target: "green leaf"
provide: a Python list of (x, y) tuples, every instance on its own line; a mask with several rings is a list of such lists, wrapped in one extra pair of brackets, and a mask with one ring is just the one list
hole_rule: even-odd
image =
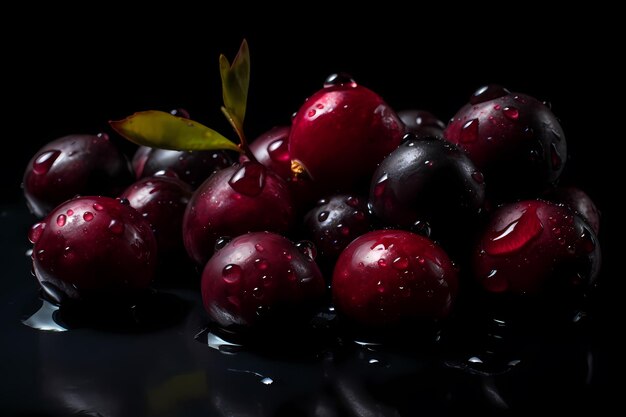
[(242, 128), (245, 117), (250, 75), (250, 59), (247, 41), (244, 39), (234, 60), (232, 66), (225, 56), (221, 55), (219, 60), (222, 83), (222, 89), (224, 106), (226, 110), (223, 110), (232, 126), (241, 137), (243, 132)]
[(132, 142), (141, 145), (165, 149), (184, 150), (233, 150), (241, 153), (240, 147), (219, 133), (195, 121), (160, 111), (145, 111), (136, 113), (122, 120), (109, 122), (112, 128), (121, 135)]

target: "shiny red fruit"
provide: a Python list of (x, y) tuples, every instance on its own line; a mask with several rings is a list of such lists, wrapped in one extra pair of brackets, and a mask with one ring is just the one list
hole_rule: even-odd
[(366, 326), (384, 326), (419, 320), (430, 321), (447, 317), (450, 313), (457, 293), (458, 283), (456, 269), (446, 253), (429, 239), (409, 232), (397, 230), (378, 230), (362, 235), (349, 244), (341, 254), (335, 267), (332, 283), (333, 301), (338, 312), (357, 323)]
[(102, 195), (115, 196), (133, 181), (129, 163), (126, 158), (108, 138), (107, 134), (93, 135), (77, 135), (64, 136), (43, 146), (28, 163), (23, 180), (24, 193), (30, 210), (38, 217), (43, 217), (55, 207), (65, 201), (77, 195)]
[(292, 223), (294, 214), (290, 194), (286, 184), (278, 175), (259, 164), (248, 161), (216, 172), (197, 189), (187, 207), (183, 221), (183, 240), (189, 256), (199, 265), (204, 265), (213, 253), (216, 240), (221, 237), (233, 237), (252, 231), (271, 231), (283, 233), (288, 231)]
[(301, 164), (316, 183), (329, 194), (336, 190), (354, 190), (356, 185), (369, 180), (378, 163), (388, 154), (399, 145), (404, 131), (404, 125), (390, 107), (374, 92), (353, 82), (336, 85), (330, 85), (311, 96), (299, 110), (293, 120), (289, 140), (289, 151), (291, 158)]
[(560, 186), (550, 192), (547, 198), (551, 201), (564, 204), (575, 211), (585, 219), (597, 236), (599, 234), (601, 218), (600, 212), (589, 195), (579, 188), (572, 186)]
[(137, 211), (122, 200), (105, 197), (80, 197), (65, 202), (57, 207), (41, 222), (34, 225), (29, 234), (29, 239), (34, 243), (33, 254), (33, 265), (35, 274), (45, 292), (55, 301), (62, 302), (65, 298), (74, 299), (105, 297), (117, 298), (148, 287), (154, 275), (157, 257), (156, 241), (150, 226)]
[(322, 300), (325, 290), (325, 282), (315, 262), (299, 250), (291, 241), (277, 234), (265, 232), (255, 232), (236, 237), (213, 255), (206, 265), (202, 275), (202, 297), (205, 309), (212, 320), (224, 327), (236, 327), (245, 328), (261, 324), (291, 323), (307, 316)]
[(467, 105), (461, 108), (451, 120), (444, 133), (444, 137), (464, 149), (485, 177), (487, 193), (498, 200), (512, 197), (535, 196), (559, 178), (567, 158), (567, 148), (564, 134), (559, 122), (550, 109), (541, 102), (532, 97), (523, 94), (513, 93), (499, 86), (489, 86), (478, 90)]
[(480, 236), (474, 257), (474, 276), (488, 292), (495, 293), (528, 294), (550, 293), (562, 298), (572, 291), (585, 290), (596, 278), (600, 265), (600, 248), (595, 234), (584, 220), (566, 207), (539, 200), (528, 200), (504, 206), (495, 211)]

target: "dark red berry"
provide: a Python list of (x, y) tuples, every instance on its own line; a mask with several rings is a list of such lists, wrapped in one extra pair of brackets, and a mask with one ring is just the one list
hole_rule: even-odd
[(73, 135), (62, 137), (47, 144), (38, 151), (28, 164), (23, 179), (24, 193), (30, 209), (37, 217), (42, 217), (59, 204), (77, 195), (102, 195), (115, 196), (133, 180), (129, 164), (126, 158), (108, 138), (106, 134), (99, 135)]
[(338, 313), (363, 326), (387, 326), (418, 320), (430, 321), (446, 317), (450, 314), (457, 292), (457, 273), (454, 266), (444, 251), (429, 239), (409, 232), (397, 230), (378, 230), (360, 236), (347, 246), (338, 259), (333, 276), (332, 285), (333, 300)]
[(139, 180), (124, 191), (121, 196), (129, 201), (130, 205), (138, 211), (150, 224), (155, 234), (157, 241), (160, 259), (167, 258), (172, 255), (177, 255), (184, 252), (184, 248), (182, 236), (182, 221), (186, 207), (192, 195), (192, 191), (190, 186), (176, 177), (163, 174), (145, 178)]
[(354, 190), (358, 184), (368, 180), (379, 162), (400, 143), (404, 128), (402, 123), (394, 112), (377, 94), (366, 88), (352, 83), (345, 83), (324, 88), (311, 96), (299, 110), (293, 120), (289, 140), (289, 152), (292, 160), (296, 161), (325, 192), (330, 194), (336, 190)]
[(548, 107), (541, 102), (527, 95), (511, 92), (496, 86), (478, 90), (473, 97), (471, 102), (460, 109), (450, 122), (444, 133), (445, 138), (466, 150), (472, 160), (485, 176), (489, 194), (499, 199), (522, 196), (536, 195), (559, 178), (567, 159), (567, 148), (564, 133), (557, 119)]
[(445, 124), (431, 113), (423, 110), (404, 110), (398, 112), (398, 116), (405, 125), (405, 132), (412, 133), (418, 137), (436, 137), (440, 138), (443, 137), (443, 132), (445, 128)]
[(600, 213), (593, 201), (584, 191), (579, 188), (571, 186), (560, 186), (550, 192), (547, 197), (551, 201), (564, 204), (575, 211), (585, 219), (591, 227), (597, 236), (600, 229), (600, 222), (601, 218)]
[(460, 236), (465, 236), (467, 232), (476, 222), (476, 218), (484, 202), (485, 186), (482, 175), (464, 152), (448, 142), (434, 138), (407, 140), (382, 161), (372, 178), (369, 200), (372, 212), (386, 224), (407, 229), (415, 228), (415, 232), (432, 227), (434, 236), (445, 241), (458, 241)]
[(189, 203), (183, 221), (183, 237), (185, 246), (190, 257), (199, 265), (204, 265), (212, 254), (218, 238), (226, 236), (234, 237), (252, 231), (272, 231), (283, 233), (288, 231), (292, 223), (294, 214), (289, 191), (285, 182), (276, 174), (262, 165), (248, 161), (216, 172), (196, 190)]
[(296, 322), (310, 314), (321, 301), (325, 291), (325, 282), (316, 264), (311, 258), (304, 255), (291, 241), (277, 234), (265, 232), (255, 232), (236, 237), (214, 254), (205, 266), (202, 276), (202, 297), (206, 311), (211, 319), (223, 327), (231, 327), (246, 328), (262, 324), (272, 325)]
[(45, 292), (55, 301), (62, 302), (64, 298), (74, 299), (107, 297), (116, 298), (148, 287), (154, 275), (157, 257), (156, 241), (149, 225), (136, 210), (116, 199), (105, 197), (80, 197), (68, 201), (58, 206), (41, 222), (32, 227), (29, 237), (34, 244), (33, 253), (33, 267), (37, 278)]
[(550, 293), (560, 298), (573, 291), (584, 290), (595, 280), (600, 266), (600, 250), (596, 236), (584, 220), (566, 207), (539, 200), (528, 200), (504, 206), (495, 211), (480, 236), (474, 258), (474, 275), (486, 290), (491, 293), (532, 294)]

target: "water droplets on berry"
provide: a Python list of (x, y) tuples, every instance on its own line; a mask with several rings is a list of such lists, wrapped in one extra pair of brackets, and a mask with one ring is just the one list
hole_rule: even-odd
[(47, 173), (61, 153), (61, 151), (57, 150), (50, 150), (44, 152), (37, 156), (33, 163), (33, 172), (38, 175), (43, 175)]

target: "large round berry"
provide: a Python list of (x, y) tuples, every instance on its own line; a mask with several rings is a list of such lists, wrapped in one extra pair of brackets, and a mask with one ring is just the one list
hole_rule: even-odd
[(196, 190), (187, 207), (183, 222), (183, 237), (185, 246), (190, 257), (200, 265), (204, 265), (213, 253), (216, 240), (221, 237), (232, 237), (251, 231), (274, 231), (279, 233), (288, 231), (293, 221), (293, 209), (290, 194), (285, 182), (276, 174), (262, 165), (248, 161), (216, 172)]
[(551, 201), (564, 204), (582, 216), (588, 223), (597, 236), (600, 229), (600, 212), (589, 195), (579, 188), (572, 186), (559, 186), (550, 192), (547, 198)]
[(115, 196), (133, 180), (129, 164), (126, 158), (108, 138), (106, 134), (98, 135), (73, 135), (62, 137), (47, 144), (38, 151), (28, 164), (23, 179), (23, 184), (25, 196), (30, 209), (37, 217), (42, 217), (59, 204), (77, 195), (104, 195)]
[(340, 254), (351, 241), (370, 230), (371, 220), (368, 214), (367, 200), (359, 195), (345, 194), (340, 194), (319, 200), (315, 206), (307, 212), (304, 218), (304, 224), (305, 232), (314, 244), (317, 250), (317, 256), (316, 260), (320, 265), (331, 268)]
[(456, 240), (475, 223), (475, 218), (483, 204), (485, 188), (483, 177), (466, 154), (455, 146), (445, 141), (433, 138), (407, 140), (383, 160), (373, 176), (370, 191), (370, 206), (373, 213), (389, 225), (405, 228), (419, 227), (430, 223), (435, 237), (450, 240)]
[(180, 179), (189, 184), (194, 190), (214, 172), (220, 169), (226, 168), (232, 164), (231, 157), (224, 151), (183, 151), (152, 148), (142, 146), (137, 149), (132, 161), (136, 176), (136, 178), (148, 177), (162, 170), (170, 170), (176, 173)]
[(311, 308), (319, 304), (325, 292), (325, 282), (315, 262), (299, 250), (291, 241), (277, 234), (266, 232), (255, 232), (236, 237), (214, 254), (205, 266), (202, 276), (202, 296), (205, 308), (210, 318), (223, 327), (247, 327), (262, 323), (267, 324), (287, 323), (298, 319), (311, 312)]
[(289, 140), (289, 152), (292, 159), (299, 165), (328, 193), (337, 190), (352, 190), (359, 182), (368, 181), (379, 162), (400, 143), (404, 126), (395, 113), (376, 93), (353, 82), (348, 82), (343, 84), (331, 85), (319, 91), (309, 98), (299, 110), (293, 120)]
[(445, 128), (445, 124), (430, 112), (422, 110), (417, 110), (414, 109), (410, 110), (404, 110), (397, 113), (399, 117), (405, 126), (405, 131), (408, 133), (412, 133), (418, 137), (443, 137), (443, 132)]
[(471, 99), (470, 103), (461, 108), (451, 120), (444, 133), (445, 138), (463, 148), (485, 176), (489, 192), (499, 198), (511, 196), (536, 195), (559, 178), (567, 158), (567, 149), (564, 133), (557, 119), (548, 107), (534, 98), (523, 94), (513, 93), (499, 86), (488, 86), (478, 90)]
[(64, 298), (76, 299), (105, 296), (110, 297), (121, 297), (134, 291), (147, 288), (153, 277), (157, 258), (156, 241), (150, 226), (137, 211), (128, 205), (125, 201), (106, 197), (78, 197), (59, 205), (41, 222), (33, 225), (28, 238), (34, 243), (33, 256), (34, 272), (43, 289), (57, 302), (62, 302)]
[(495, 211), (480, 237), (474, 256), (474, 275), (486, 290), (493, 293), (532, 294), (546, 293), (555, 294), (560, 298), (565, 297), (568, 292), (586, 289), (596, 278), (600, 263), (600, 249), (595, 234), (583, 219), (566, 207), (539, 200), (528, 200), (504, 206)]
[(173, 174), (166, 173), (138, 180), (123, 192), (121, 197), (127, 199), (132, 207), (136, 209), (150, 224), (155, 234), (161, 259), (174, 254), (184, 253), (182, 234), (182, 222), (185, 210), (192, 194), (191, 187)]
[(362, 325), (369, 326), (395, 325), (407, 321), (440, 319), (448, 316), (451, 311), (458, 287), (457, 274), (454, 266), (444, 251), (429, 239), (409, 232), (397, 230), (378, 230), (362, 235), (347, 246), (338, 259), (333, 276), (332, 285), (332, 294), (336, 309), (346, 317)]

